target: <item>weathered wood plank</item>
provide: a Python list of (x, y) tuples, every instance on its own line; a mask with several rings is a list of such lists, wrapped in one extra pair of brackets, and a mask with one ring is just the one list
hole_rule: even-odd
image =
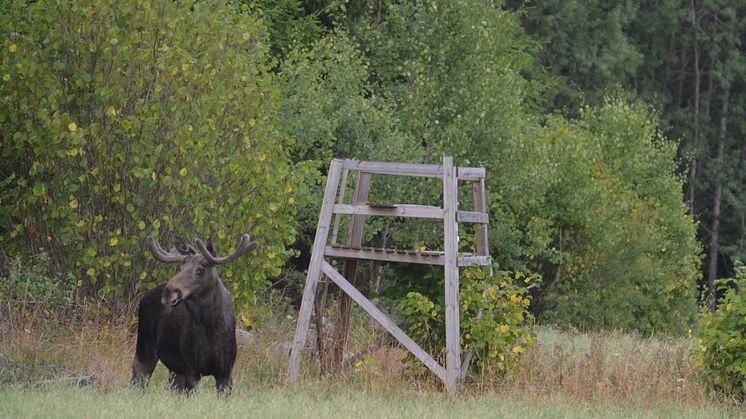
[(456, 218), (458, 223), (465, 223), (488, 224), (489, 220), (488, 214), (483, 212), (461, 211), (457, 211)]
[(438, 178), (442, 177), (442, 168), (440, 165), (422, 164), (410, 164), (402, 163), (380, 162), (360, 161), (352, 160), (343, 160), (343, 169), (363, 171), (378, 174), (383, 174), (411, 176)]
[(485, 169), (481, 167), (457, 167), (457, 174), (458, 180), (463, 181), (477, 181), (485, 178)]
[(484, 266), (491, 265), (491, 258), (488, 256), (458, 256), (458, 267), (464, 267), (474, 265), (480, 265)]
[[(472, 188), (475, 212), (486, 213), (487, 209), (485, 186), (485, 179), (481, 178), (480, 180), (472, 183)], [(476, 233), (477, 243), (477, 254), (483, 256), (489, 255), (488, 242), (488, 233), (486, 225), (483, 225), (478, 228)]]
[(303, 295), (294, 338), (288, 362), (288, 382), (296, 382), (300, 376), (300, 356), (306, 342), (310, 319), (313, 309), (313, 303), (320, 274), (324, 255), (324, 251), (329, 234), (333, 207), (340, 179), (342, 164), (340, 160), (334, 159), (331, 164), (328, 174), (323, 201), (320, 213)]
[[(347, 179), (349, 172), (348, 170), (343, 170), (341, 184), (337, 204), (344, 204), (345, 195), (346, 191)], [(334, 220), (334, 224), (331, 241), (333, 243), (337, 243), (338, 234), (340, 226), (341, 218), (339, 215), (335, 215)]]
[(456, 215), (458, 204), (456, 169), (453, 165), (453, 158), (449, 156), (443, 158), (443, 190), (445, 215), (444, 220), (444, 236), (445, 258), (444, 263), (445, 285), (446, 352), (446, 386), (450, 394), (456, 393), (460, 376), (460, 339), (458, 294), (459, 290), (458, 251), (458, 227), (456, 221)]
[(443, 219), (443, 209), (438, 207), (413, 205), (399, 205), (388, 207), (380, 207), (368, 205), (362, 205), (338, 204), (334, 206), (334, 214), (348, 214), (361, 215), (380, 216), (403, 217), (418, 218), (439, 219)]
[(412, 253), (390, 249), (370, 248), (350, 248), (331, 246), (327, 246), (324, 253), (328, 256), (349, 259), (375, 260), (380, 261), (406, 263), (437, 265), (444, 265), (444, 257), (443, 253), (429, 252), (425, 254), (417, 252)]
[[(354, 160), (343, 160), (343, 169), (350, 170), (355, 170), (378, 174), (398, 175), (407, 176), (418, 177), (439, 178), (443, 177), (442, 165), (422, 164), (414, 164), (383, 162), (360, 161)], [(474, 167), (458, 167), (459, 173), (457, 179), (463, 181), (476, 181), (484, 177), (485, 173), (484, 168)]]
[(326, 261), (323, 261), (322, 270), (325, 275), (333, 281), (348, 295), (357, 303), (406, 348), (422, 362), (438, 377), (445, 382), (446, 380), (446, 370), (439, 364), (379, 309), (350, 283)]
[[(336, 368), (341, 368), (343, 362), (344, 348), (346, 344), (349, 326), (349, 317), (351, 305), (349, 296), (345, 294), (340, 296), (338, 308), (338, 318), (335, 330), (336, 330), (333, 351), (333, 362)], [(371, 174), (367, 172), (358, 172), (353, 200), (353, 206), (359, 206), (367, 202), (371, 180)], [(347, 243), (349, 247), (360, 247), (362, 240), (364, 220), (364, 215), (357, 214), (352, 216)], [(356, 276), (358, 261), (357, 259), (347, 259), (344, 263), (343, 270), (344, 276), (354, 285), (356, 281)]]

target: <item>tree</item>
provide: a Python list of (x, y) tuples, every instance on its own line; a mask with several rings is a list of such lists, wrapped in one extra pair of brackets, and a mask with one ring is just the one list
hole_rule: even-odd
[(68, 273), (84, 295), (129, 295), (163, 280), (166, 272), (144, 256), (140, 243), (150, 233), (165, 244), (175, 231), (233, 245), (241, 233), (249, 233), (262, 243), (257, 255), (225, 272), (225, 278), (239, 303), (249, 302), (270, 275), (277, 275), (288, 254), (285, 247), (294, 241), (294, 211), (288, 141), (276, 132), (274, 115), (278, 91), (268, 71), (266, 49), (258, 22), (219, 3), (196, 3), (192, 9), (177, 2), (134, 1), (101, 4), (95, 1), (77, 0), (69, 2), (20, 2), (0, 14), (2, 49), (0, 56), (0, 113), (2, 144), (0, 238), (10, 255), (48, 252), (58, 272)]

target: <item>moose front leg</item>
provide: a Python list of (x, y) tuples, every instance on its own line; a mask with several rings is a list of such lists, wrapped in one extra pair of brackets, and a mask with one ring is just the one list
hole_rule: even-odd
[(232, 388), (232, 379), (230, 375), (226, 376), (221, 377), (217, 376), (215, 378), (216, 384), (216, 388), (219, 396), (227, 396), (231, 394)]

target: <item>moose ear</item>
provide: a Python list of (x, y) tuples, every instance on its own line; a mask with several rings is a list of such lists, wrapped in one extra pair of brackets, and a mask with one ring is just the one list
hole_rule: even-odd
[(196, 252), (187, 241), (177, 234), (174, 234), (175, 247), (178, 252), (183, 255), (194, 255)]

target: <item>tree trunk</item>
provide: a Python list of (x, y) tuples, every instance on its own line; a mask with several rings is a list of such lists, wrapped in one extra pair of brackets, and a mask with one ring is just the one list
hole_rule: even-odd
[(727, 117), (729, 101), (729, 89), (727, 89), (724, 94), (720, 119), (720, 131), (715, 171), (716, 175), (715, 195), (713, 199), (713, 212), (711, 230), (711, 237), (709, 253), (709, 262), (707, 278), (708, 292), (708, 299), (709, 307), (713, 312), (716, 308), (716, 294), (715, 281), (717, 274), (717, 264), (719, 249), (719, 233), (721, 209), (723, 182), (722, 172), (724, 168), (725, 139), (727, 131)]
[(689, 176), (688, 185), (687, 201), (689, 208), (689, 215), (694, 218), (695, 208), (695, 183), (697, 175), (698, 159), (697, 160), (700, 138), (700, 89), (701, 81), (699, 53), (698, 34), (697, 14), (694, 0), (691, 0), (692, 22), (692, 29), (694, 36), (693, 54), (694, 60), (694, 72), (695, 76), (694, 87), (694, 95), (693, 136), (693, 158)]

